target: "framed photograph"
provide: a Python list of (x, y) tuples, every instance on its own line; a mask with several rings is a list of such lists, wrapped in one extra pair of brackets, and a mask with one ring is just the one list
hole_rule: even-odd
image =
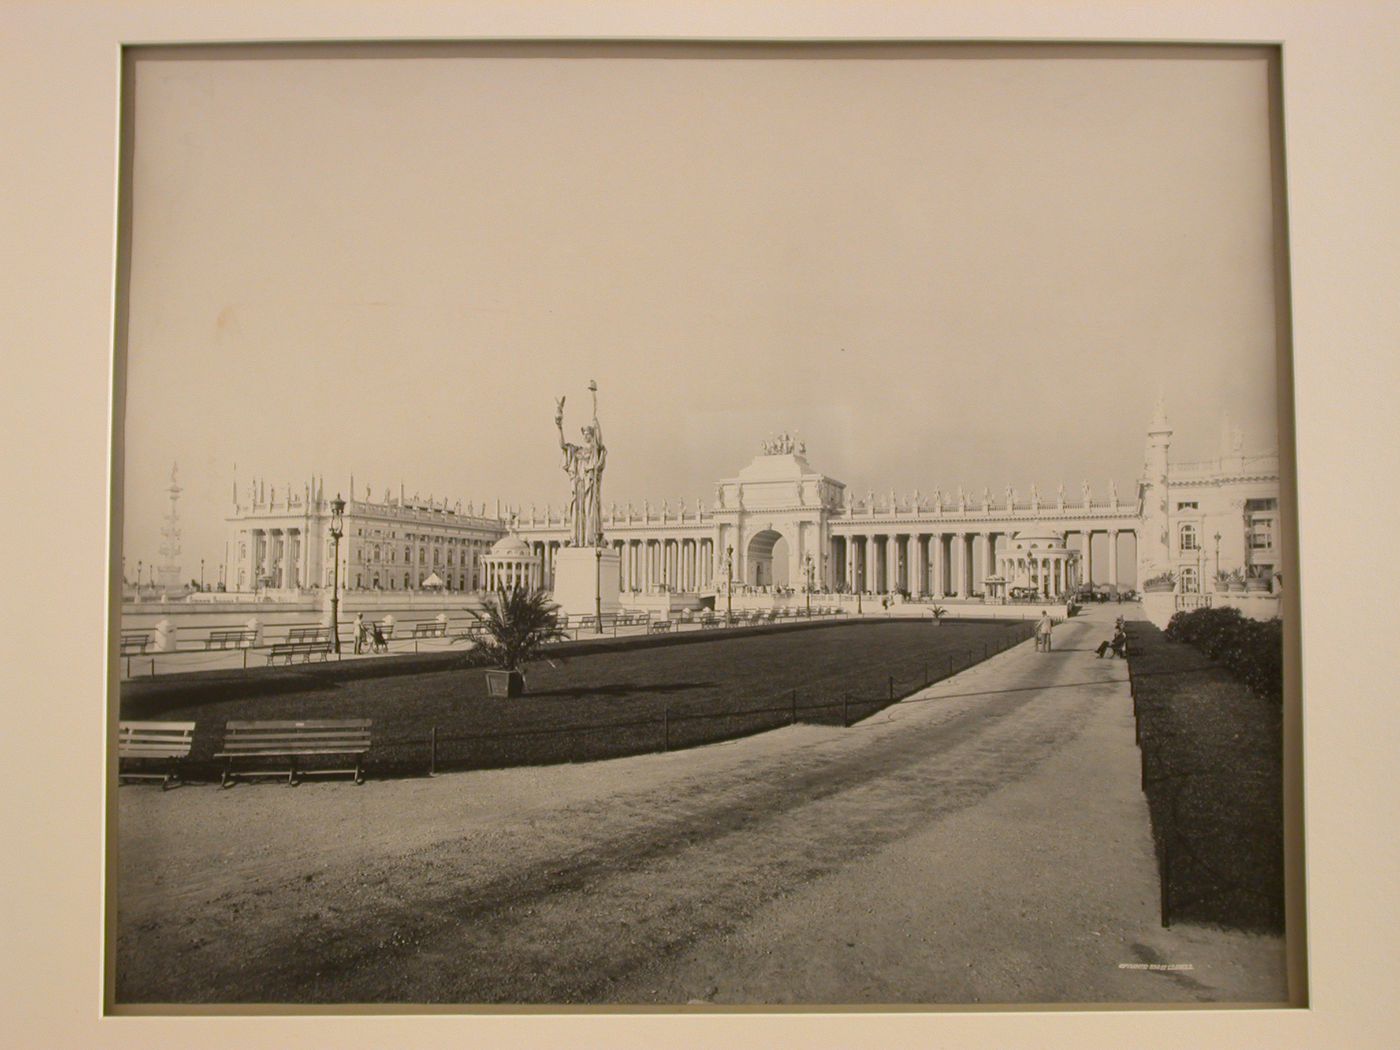
[[(1354, 977), (1346, 1014), (1318, 1012), (1343, 919), (1318, 885), (1340, 886), (1338, 825), (1313, 833), (1341, 731), (1324, 705), (1332, 623), (1314, 632), (1307, 603), (1313, 568), (1310, 468), (1346, 427), (1314, 398), (1317, 264), (1317, 102), (1297, 96), (1374, 14), (1359, 7), (1331, 26), (1237, 10), (1135, 23), (1070, 5), (1085, 21), (1051, 40), (908, 11), (887, 26), (838, 14), (712, 32), (598, 9), (585, 21), (474, 9), (435, 25), (369, 10), (320, 20), (242, 13), (216, 30), (185, 12), (115, 11), (92, 27), (86, 98), (109, 100), (110, 195), (75, 215), (79, 288), (112, 274), (110, 367), (111, 384), (80, 380), (67, 395), (107, 429), (68, 412), (76, 479), (106, 476), (105, 589), (83, 622), (102, 645), (101, 705), (47, 711), (49, 736), (101, 736), (89, 781), (100, 896), (100, 1021), (35, 1015), (80, 1042), (232, 1024), (260, 1039), (334, 1037), (369, 1015), (412, 1038), (549, 1039), (587, 1024), (610, 1039), (711, 1039), (763, 1019), (785, 1038), (831, 1038), (867, 1027), (967, 1043), (1098, 1038), (1204, 1043), (1235, 1033), (1297, 1046), (1367, 1015)], [(55, 24), (25, 11), (36, 41)]]

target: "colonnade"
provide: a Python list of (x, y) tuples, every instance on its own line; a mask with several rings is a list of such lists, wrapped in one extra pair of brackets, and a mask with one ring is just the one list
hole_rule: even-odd
[[(714, 540), (708, 537), (682, 538), (613, 539), (609, 541), (609, 547), (619, 555), (618, 586), (622, 592), (663, 589), (684, 593), (692, 593), (711, 586), (715, 576)], [(555, 563), (562, 541), (535, 541), (531, 546), (543, 567), (543, 584), (547, 590), (554, 587)]]
[[(882, 594), (905, 589), (912, 594), (939, 597), (967, 597), (986, 590), (986, 577), (995, 571), (1007, 578), (1026, 566), (1012, 566), (1012, 553), (1006, 550), (1014, 530), (961, 530), (952, 532), (876, 532), (835, 534), (831, 537), (826, 584), (831, 587), (843, 582), (846, 590)], [(1123, 529), (1102, 530), (1068, 530), (1079, 536), (1079, 547), (1050, 558), (1048, 551), (1043, 566), (1033, 566), (1032, 575), (1054, 587), (1044, 593), (1059, 593), (1094, 580), (1091, 537), (1100, 531), (1108, 536), (1108, 577), (1098, 581), (1116, 589), (1118, 582), (1118, 541)]]
[(511, 555), (488, 555), (483, 558), (484, 574), (484, 589), (491, 592), (521, 588), (532, 590), (539, 586), (540, 564), (536, 558)]

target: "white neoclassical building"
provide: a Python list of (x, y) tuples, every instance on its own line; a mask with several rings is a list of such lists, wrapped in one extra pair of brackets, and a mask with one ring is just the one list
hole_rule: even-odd
[[(1066, 499), (1062, 488), (1053, 499), (1043, 499), (1035, 489), (1025, 498), (1010, 489), (997, 501), (985, 490), (979, 498), (941, 493), (852, 498), (844, 483), (814, 470), (800, 444), (768, 441), (757, 457), (735, 476), (719, 481), (713, 505), (612, 508), (603, 521), (606, 539), (620, 555), (619, 584), (624, 594), (653, 592), (700, 593), (718, 591), (732, 577), (737, 588), (764, 589), (781, 582), (800, 589), (809, 578), (818, 590), (872, 593), (906, 592), (913, 596), (969, 598), (986, 594), (988, 577), (996, 577), (1012, 554), (1015, 537), (1052, 530), (1058, 545), (1044, 551), (1044, 564), (1026, 568), (1046, 595), (1062, 594), (1083, 578), (1115, 585), (1119, 578), (1119, 536), (1135, 536), (1140, 525), (1138, 501), (1122, 501), (1113, 485), (1106, 497), (1094, 497), (1084, 484), (1077, 500)], [(553, 559), (568, 537), (566, 521), (549, 511), (520, 519), (517, 528), (541, 559), (546, 587), (551, 582)], [(1107, 536), (1107, 565), (1094, 568), (1090, 543), (1096, 533)], [(1065, 545), (1071, 535), (1077, 542), (1074, 551)]]
[[(474, 591), (482, 587), (482, 560), (493, 544), (508, 532), (499, 516), (430, 497), (409, 496), (403, 489), (376, 498), (367, 485), (361, 494), (351, 477), (339, 546), (341, 589), (348, 591), (417, 591), (436, 573), (447, 592)], [(257, 480), (241, 488), (234, 485), (233, 510), (228, 523), (226, 586), (229, 591), (264, 591), (283, 594), (329, 589), (332, 585), (335, 544), (330, 534), (333, 491), (328, 492), (323, 479), (316, 478), (295, 489), (289, 484), (281, 490)]]
[[(1278, 457), (1274, 454), (1245, 456), (1239, 432), (1227, 430), (1220, 458), (1174, 465), (1169, 455), (1172, 432), (1160, 404), (1147, 432), (1145, 468), (1134, 493), (1124, 498), (1111, 481), (1104, 493), (1083, 482), (1073, 491), (1018, 493), (1009, 486), (995, 497), (989, 490), (853, 496), (846, 484), (813, 468), (802, 445), (785, 437), (763, 443), (758, 455), (738, 473), (716, 483), (712, 502), (616, 504), (604, 511), (604, 543), (617, 554), (617, 581), (623, 596), (653, 593), (714, 594), (726, 588), (767, 590), (781, 583), (800, 590), (809, 579), (817, 590), (971, 599), (1022, 585), (1052, 597), (1085, 582), (1113, 589), (1121, 584), (1120, 550), (1135, 563), (1135, 580), (1170, 569), (1186, 591), (1200, 587), (1207, 571), (1236, 569), (1261, 582), (1276, 570), (1280, 546)], [(492, 515), (442, 501), (406, 497), (401, 488), (398, 498), (348, 498), (340, 550), (340, 585), (347, 590), (417, 590), (435, 572), (452, 592), (494, 588), (523, 550), (529, 553), (539, 585), (553, 590), (556, 559), (571, 535), (563, 512), (509, 510)], [(330, 586), (329, 498), (320, 480), (280, 494), (258, 483), (236, 497), (229, 523), (229, 589), (296, 591)], [(491, 549), (508, 535), (510, 551)]]

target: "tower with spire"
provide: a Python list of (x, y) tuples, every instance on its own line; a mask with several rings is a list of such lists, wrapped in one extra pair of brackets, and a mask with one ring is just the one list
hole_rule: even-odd
[(182, 489), (177, 480), (178, 464), (173, 464), (168, 489), (170, 508), (161, 530), (162, 540), (159, 550), (162, 560), (157, 569), (157, 576), (161, 589), (168, 592), (180, 589), (183, 584), (179, 559), (181, 551), (181, 532), (178, 515), (178, 502)]
[(1171, 564), (1168, 483), (1169, 450), (1173, 431), (1166, 417), (1163, 394), (1159, 391), (1153, 417), (1148, 429), (1144, 470), (1139, 489), (1143, 526), (1139, 541), (1139, 578), (1146, 579), (1163, 571)]

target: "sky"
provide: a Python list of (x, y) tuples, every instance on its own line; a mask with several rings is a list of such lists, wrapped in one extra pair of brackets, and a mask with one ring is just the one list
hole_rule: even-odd
[(180, 463), (184, 577), (218, 577), (234, 481), (294, 487), (320, 473), (329, 491), (393, 489), (465, 502), (559, 505), (567, 498), (553, 422), (556, 398), (566, 395), (565, 425), (575, 440), (595, 379), (608, 457), (604, 501), (706, 501), (780, 430), (803, 439), (813, 468), (845, 482), (854, 493), (1003, 489), (1133, 490), (1159, 390), (1174, 428), (1173, 459), (1215, 456), (1224, 415), (1243, 429), (1249, 452), (1277, 447), (1276, 348), (1266, 62), (1254, 51), (1221, 57), (1052, 57), (951, 49), (857, 54), (637, 46), (598, 57), (556, 49), (406, 51), (154, 56), (135, 66), (124, 506), (125, 565), (156, 561), (172, 463)]

